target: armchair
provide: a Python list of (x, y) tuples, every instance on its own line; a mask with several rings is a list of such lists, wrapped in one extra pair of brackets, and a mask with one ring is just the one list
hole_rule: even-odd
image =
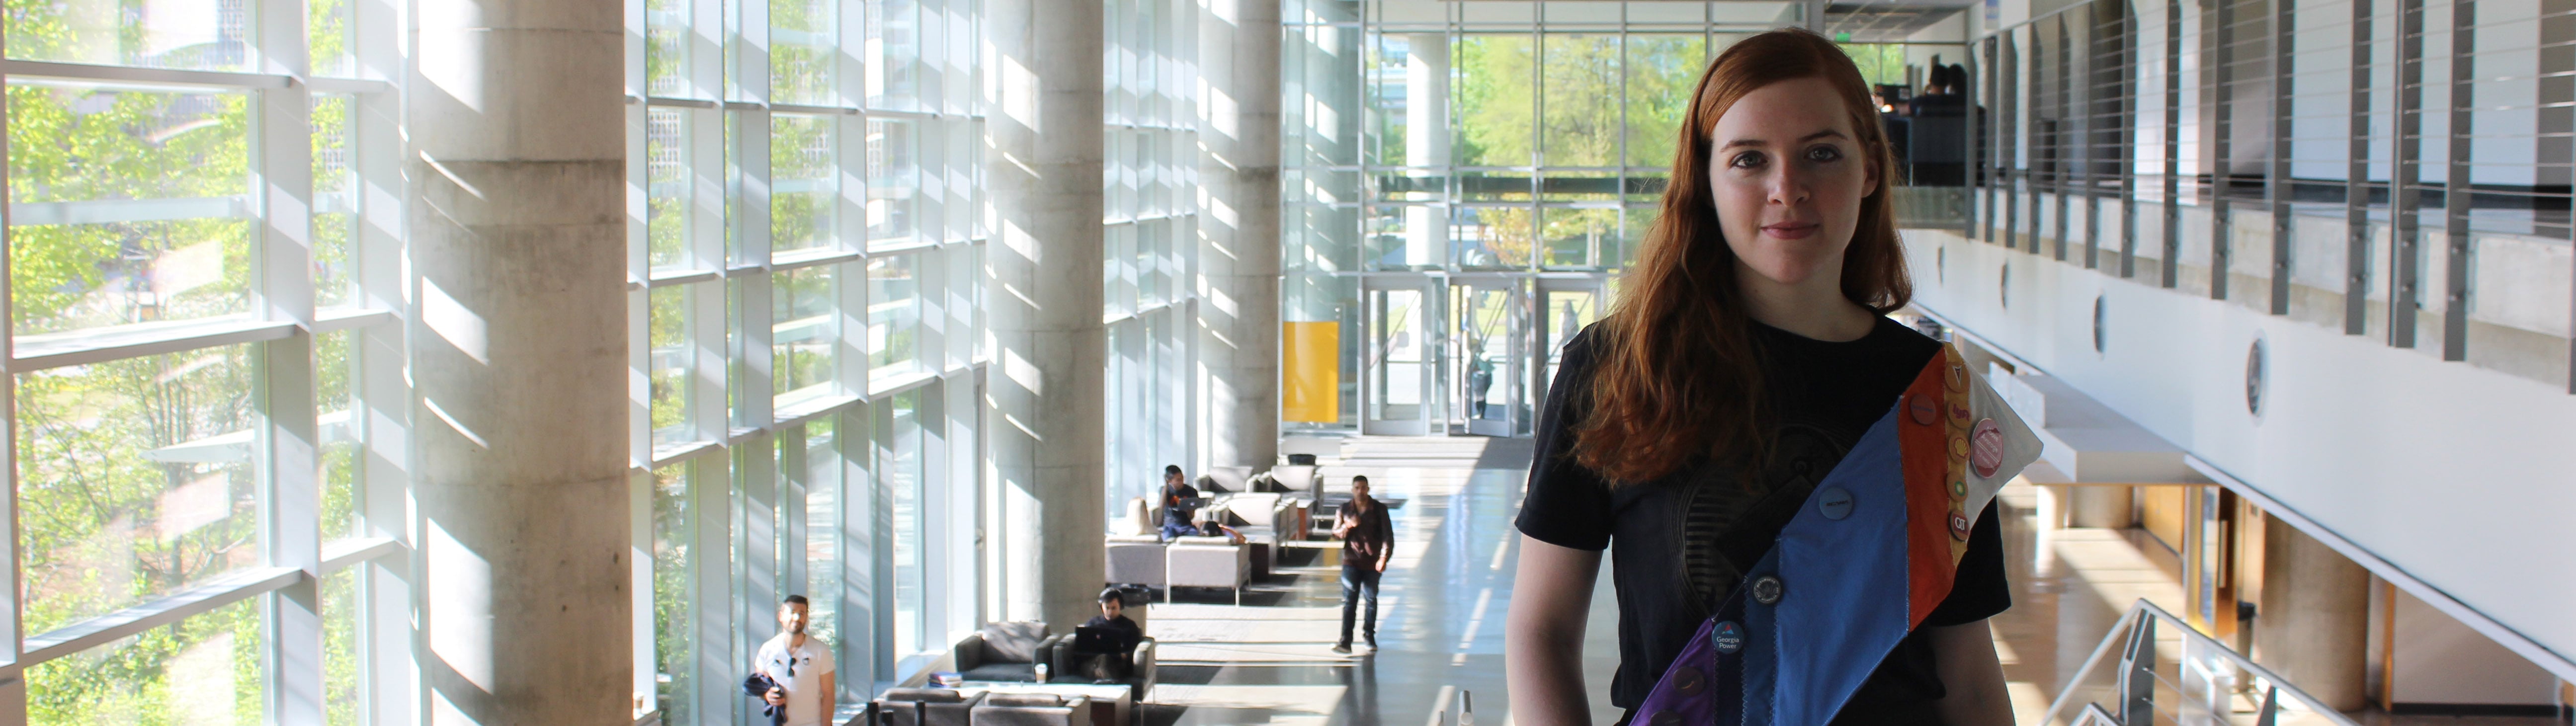
[(1223, 537), (1180, 537), (1165, 547), (1167, 588), (1167, 600), (1171, 589), (1182, 587), (1226, 588), (1234, 591), (1236, 604), (1240, 606), (1242, 589), (1248, 583), (1251, 571), (1250, 548), (1233, 544)]
[[(1141, 640), (1133, 652), (1129, 677), (1122, 681), (1130, 688), (1132, 701), (1143, 703), (1158, 680), (1156, 661), (1156, 639), (1147, 636)], [(1085, 680), (1076, 673), (1077, 661), (1072, 639), (1066, 638), (1056, 642), (1050, 656), (1052, 675), (1050, 682), (1081, 682)]]
[(1037, 682), (1033, 667), (1039, 658), (1050, 652), (1057, 642), (1067, 638), (1062, 635), (1047, 635), (1042, 625), (1037, 626), (1038, 639), (1026, 659), (988, 642), (988, 633), (1009, 633), (994, 626), (1021, 624), (998, 623), (961, 638), (952, 649), (952, 656), (957, 670), (965, 680), (1017, 682)]

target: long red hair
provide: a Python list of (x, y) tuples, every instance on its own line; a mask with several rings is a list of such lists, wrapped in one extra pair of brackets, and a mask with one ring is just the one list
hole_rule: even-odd
[(1863, 77), (1842, 50), (1816, 32), (1784, 28), (1745, 38), (1720, 54), (1701, 77), (1685, 115), (1659, 217), (1649, 231), (1614, 307), (1603, 319), (1594, 343), (1597, 361), (1572, 451), (1578, 462), (1617, 484), (1646, 482), (1676, 471), (1697, 457), (1736, 462), (1748, 470), (1761, 466), (1772, 439), (1759, 360), (1735, 271), (1737, 260), (1721, 231), (1708, 178), (1714, 123), (1740, 98), (1761, 87), (1792, 79), (1821, 78), (1832, 84), (1847, 110), (1857, 145), (1880, 183), (1860, 204), (1858, 223), (1844, 257), (1839, 283), (1847, 299), (1881, 314), (1904, 306), (1911, 294), (1890, 197), (1897, 170)]

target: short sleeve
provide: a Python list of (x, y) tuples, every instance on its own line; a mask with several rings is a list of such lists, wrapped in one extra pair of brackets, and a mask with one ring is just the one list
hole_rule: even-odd
[(1590, 382), (1594, 329), (1587, 328), (1566, 344), (1557, 374), (1548, 391), (1535, 430), (1534, 447), (1536, 451), (1516, 527), (1527, 536), (1551, 544), (1575, 549), (1596, 551), (1607, 548), (1614, 521), (1609, 486), (1598, 474), (1576, 462), (1572, 453), (1573, 429), (1579, 419), (1578, 406), (1568, 402), (1579, 400)]
[(1926, 626), (1948, 626), (1972, 623), (2002, 613), (2011, 606), (2011, 593), (2006, 577), (2003, 547), (2000, 531), (1999, 501), (1989, 503), (1971, 532), (1968, 548), (1959, 564), (1952, 591), (1925, 619)]
[(829, 674), (836, 672), (834, 657), (830, 648), (826, 647), (819, 647), (814, 650), (814, 654), (812, 658), (813, 666), (818, 673)]

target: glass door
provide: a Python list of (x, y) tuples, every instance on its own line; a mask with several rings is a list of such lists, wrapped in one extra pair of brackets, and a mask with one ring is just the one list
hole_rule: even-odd
[(1529, 415), (1526, 380), (1528, 309), (1521, 279), (1499, 278), (1465, 280), (1452, 285), (1451, 310), (1455, 311), (1453, 340), (1456, 347), (1451, 375), (1452, 389), (1458, 391), (1450, 422), (1472, 436), (1513, 436)]
[(1436, 403), (1432, 398), (1436, 358), (1432, 305), (1438, 298), (1428, 293), (1431, 280), (1416, 278), (1363, 278), (1362, 295), (1365, 336), (1362, 341), (1362, 434), (1372, 435), (1424, 436), (1430, 433), (1429, 420)]
[(1585, 327), (1599, 319), (1606, 302), (1599, 278), (1565, 279), (1541, 278), (1537, 283), (1537, 315), (1539, 319), (1538, 340), (1534, 357), (1534, 378), (1530, 389), (1536, 392), (1533, 400), (1544, 401), (1548, 388), (1555, 380), (1566, 343)]

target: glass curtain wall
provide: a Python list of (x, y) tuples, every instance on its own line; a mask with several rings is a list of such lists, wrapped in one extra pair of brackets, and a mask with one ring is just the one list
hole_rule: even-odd
[(15, 484), (0, 519), (16, 579), (1, 617), (1, 722), (45, 724), (195, 720), (224, 723), (409, 721), (413, 688), (401, 675), (409, 653), (402, 508), (408, 397), (403, 381), (400, 173), (395, 79), (403, 77), (389, 9), (340, 0), (188, 0), (144, 4), (81, 1), (12, 4), (7, 15), (7, 223), (9, 335), (0, 338), (0, 392), (12, 412), (7, 454)]
[(1283, 315), (1298, 344), (1337, 347), (1338, 369), (1289, 364), (1283, 390), (1329, 400), (1289, 400), (1286, 426), (1398, 434), (1526, 434), (1563, 342), (1596, 317), (1654, 217), (1691, 89), (1708, 59), (1738, 37), (1799, 20), (1791, 3), (1671, 2), (1435, 2), (1427, 0), (1290, 0), (1285, 10)]
[(1198, 93), (1197, 72), (1198, 4), (1189, 0), (1107, 0), (1105, 21), (1104, 314), (1108, 329), (1105, 477), (1108, 510), (1114, 523), (1129, 497), (1152, 497), (1167, 464), (1195, 470), (1194, 411), (1191, 380), (1197, 292), (1189, 288), (1197, 250)]
[(734, 680), (759, 644), (776, 635), (772, 612), (782, 597), (801, 593), (812, 601), (810, 634), (835, 649), (844, 708), (912, 670), (979, 622), (971, 513), (978, 509), (973, 392), (980, 365), (976, 262), (982, 253), (980, 79), (972, 52), (980, 30), (973, 0), (635, 0), (628, 5), (630, 191), (640, 216), (630, 220), (633, 368), (648, 384), (634, 424), (637, 586), (637, 713), (669, 723), (721, 723), (757, 716)]
[(2528, 4), (2445, 1), (2253, 0), (2209, 5), (2161, 0), (2096, 0), (2006, 25), (1973, 46), (1982, 70), (1977, 103), (1997, 111), (1969, 235), (2063, 264), (2102, 271), (2576, 391), (2572, 345), (2570, 238), (2571, 116), (2559, 102), (2576, 67), (2565, 12)]

